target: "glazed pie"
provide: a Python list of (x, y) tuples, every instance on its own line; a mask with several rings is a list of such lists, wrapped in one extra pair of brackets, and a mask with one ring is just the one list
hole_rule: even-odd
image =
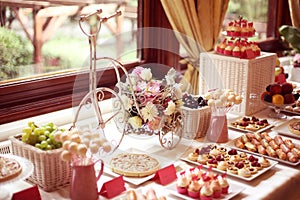
[(111, 159), (110, 164), (112, 171), (118, 174), (130, 177), (142, 177), (150, 175), (154, 173), (160, 168), (160, 164), (158, 160), (146, 154), (145, 154), (124, 153), (123, 153), (116, 156)]
[(2, 182), (10, 180), (16, 177), (21, 174), (22, 170), (22, 168), (19, 162), (14, 159), (6, 157), (4, 157), (0, 156), (0, 182)]
[(288, 125), (288, 127), (290, 131), (291, 132), (297, 135), (300, 135), (300, 120), (295, 120), (291, 121)]

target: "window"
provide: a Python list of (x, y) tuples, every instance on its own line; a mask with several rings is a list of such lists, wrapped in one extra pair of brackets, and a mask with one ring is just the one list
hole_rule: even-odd
[[(57, 73), (47, 77), (43, 76), (39, 76), (32, 79), (20, 80), (13, 82), (0, 83), (0, 124), (46, 113), (71, 107), (79, 102), (88, 90), (86, 83), (88, 76), (87, 71), (72, 71), (68, 73)], [(288, 19), (289, 13), (285, 1), (279, 0), (268, 0), (268, 7), (267, 38), (272, 37), (272, 40), (268, 39), (262, 44), (263, 50), (267, 50), (276, 52), (277, 47), (278, 35), (277, 31), (280, 24), (288, 24)], [(138, 0), (138, 6), (137, 27), (161, 27), (170, 29), (171, 27), (166, 17), (160, 2), (160, 0)], [(173, 66), (178, 69), (179, 65), (179, 57), (176, 53), (165, 50), (148, 48), (137, 50), (137, 61), (126, 64), (126, 68), (129, 69), (142, 63), (161, 63), (166, 65)], [(155, 42), (158, 39), (162, 39), (159, 31), (148, 36), (146, 31), (140, 35), (136, 35), (137, 39), (137, 44), (141, 46), (147, 43)], [(105, 70), (101, 77), (101, 83), (97, 86), (113, 87), (115, 83), (115, 79), (114, 72), (109, 70)], [(82, 82), (81, 88), (78, 88), (78, 93), (72, 99), (74, 81)], [(179, 45), (164, 40), (168, 48), (179, 49)], [(152, 14), (154, 9), (157, 14)]]

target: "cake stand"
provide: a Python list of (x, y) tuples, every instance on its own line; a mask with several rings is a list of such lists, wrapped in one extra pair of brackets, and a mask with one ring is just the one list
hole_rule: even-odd
[(21, 174), (14, 178), (3, 182), (0, 182), (0, 186), (1, 190), (0, 195), (0, 200), (4, 200), (11, 199), (12, 196), (11, 191), (10, 191), (4, 187), (7, 186), (21, 180), (25, 180), (27, 178), (32, 174), (34, 167), (32, 162), (22, 157), (17, 156), (10, 154), (0, 154), (0, 156), (14, 159), (19, 162), (22, 168), (22, 170)]
[(281, 110), (285, 108), (287, 106), (292, 106), (296, 103), (288, 104), (277, 105), (269, 102), (263, 101), (265, 104), (274, 109), (274, 112), (270, 113), (269, 114), (268, 116), (275, 119), (286, 119), (287, 117), (286, 115), (281, 112)]

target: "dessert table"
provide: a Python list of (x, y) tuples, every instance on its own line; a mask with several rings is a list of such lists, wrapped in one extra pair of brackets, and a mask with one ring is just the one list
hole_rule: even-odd
[[(279, 199), (299, 199), (300, 192), (296, 190), (300, 184), (300, 165), (296, 166), (291, 166), (279, 163), (272, 168), (251, 181), (247, 181), (229, 176), (227, 176), (229, 184), (233, 184), (238, 185), (244, 188), (241, 192), (231, 199), (270, 199), (274, 200)], [(156, 137), (144, 138), (138, 138), (130, 136), (126, 136), (122, 142), (118, 150), (130, 152), (135, 151), (139, 151), (158, 156), (163, 158), (165, 163), (170, 164), (174, 164), (176, 168), (184, 169), (193, 166), (179, 159), (183, 152), (187, 151), (187, 148), (199, 145), (201, 143), (207, 142), (205, 138), (201, 138), (196, 140), (190, 140), (183, 138), (181, 142), (172, 150), (167, 150), (161, 147), (157, 138)], [(136, 185), (131, 183), (125, 182), (125, 186), (127, 189), (132, 188), (137, 190), (141, 190), (141, 188), (154, 188), (158, 195), (160, 194), (166, 195), (167, 199), (182, 199), (169, 193), (165, 187), (151, 180), (149, 180), (139, 185)], [(40, 189), (40, 192), (42, 199), (61, 199), (59, 200), (69, 199), (69, 187), (65, 187), (53, 192), (46, 192)], [(289, 116), (284, 120), (280, 120), (267, 118), (268, 114), (274, 110), (268, 108), (255, 114), (256, 117), (265, 118), (275, 126), (277, 126), (293, 118), (299, 118), (300, 116)], [(32, 186), (31, 184), (25, 181), (20, 181), (5, 187), (13, 193), (23, 190)], [(114, 178), (114, 177), (104, 171), (104, 173), (98, 182), (98, 189), (100, 190), (102, 184)], [(238, 131), (229, 129), (229, 142), (234, 139), (242, 135), (244, 133)], [(228, 119), (237, 117), (236, 115), (228, 114)], [(270, 134), (278, 134), (270, 129), (269, 129)], [(99, 199), (105, 199), (105, 198), (99, 195)], [(118, 131), (113, 128), (112, 126), (112, 131)], [(116, 197), (113, 199), (121, 199)]]

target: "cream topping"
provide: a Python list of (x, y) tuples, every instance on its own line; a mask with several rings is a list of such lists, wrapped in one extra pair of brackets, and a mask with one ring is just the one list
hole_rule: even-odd
[(197, 180), (193, 180), (189, 186), (189, 190), (194, 191), (200, 191), (201, 185), (200, 184)]
[(179, 177), (178, 177), (177, 181), (177, 185), (180, 187), (187, 187), (189, 184), (189, 182), (186, 176), (181, 176)]
[(208, 184), (206, 184), (201, 188), (200, 193), (202, 196), (211, 196), (213, 193), (212, 189), (210, 188)]

